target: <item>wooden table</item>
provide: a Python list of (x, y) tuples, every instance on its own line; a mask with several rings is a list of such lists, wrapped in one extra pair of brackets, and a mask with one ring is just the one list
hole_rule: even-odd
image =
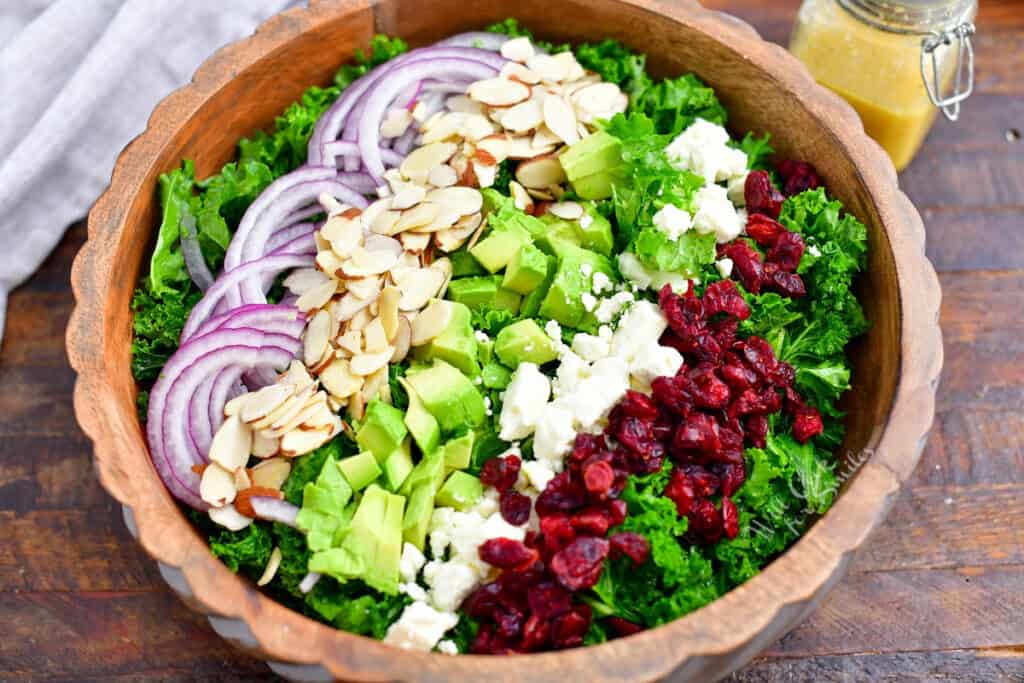
[[(928, 252), (940, 274), (945, 296), (942, 312), (946, 357), (936, 424), (918, 470), (889, 517), (845, 579), (812, 617), (732, 678), (736, 681), (1024, 681), (1024, 362), (1024, 141), (1024, 9), (1018, 0), (983, 0), (977, 40), (977, 89), (959, 124), (938, 123), (921, 154), (900, 180), (925, 217), (929, 236)], [(82, 223), (75, 224), (39, 273), (10, 298), (7, 332), (0, 355), (0, 671), (0, 680), (207, 681), (274, 680), (265, 666), (234, 651), (173, 596), (123, 526), (120, 509), (99, 487), (92, 473), (89, 443), (76, 426), (71, 405), (72, 374), (63, 351), (63, 334), (72, 304), (68, 281), (69, 264), (85, 238)], [(707, 3), (746, 18), (772, 40), (786, 41), (798, 0), (716, 0)]]

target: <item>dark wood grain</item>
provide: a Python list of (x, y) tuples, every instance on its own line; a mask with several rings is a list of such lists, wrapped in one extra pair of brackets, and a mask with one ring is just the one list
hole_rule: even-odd
[[(946, 360), (936, 425), (917, 471), (886, 522), (856, 560), (850, 575), (805, 623), (732, 679), (737, 682), (800, 681), (1024, 681), (1024, 365), (1024, 143), (1007, 142), (1005, 132), (1024, 127), (1024, 13), (1016, 0), (983, 0), (978, 42), (979, 96), (970, 102), (960, 125), (940, 123), (901, 181), (926, 218), (930, 254), (941, 273)], [(167, 590), (153, 564), (124, 530), (120, 509), (95, 482), (87, 441), (75, 424), (69, 397), (74, 377), (65, 358), (62, 335), (72, 304), (68, 283), (68, 266), (84, 239), (84, 228), (77, 224), (34, 278), (11, 296), (6, 336), (0, 351), (0, 603), (0, 680), (35, 681), (273, 681), (265, 666), (229, 647)], [(757, 26), (766, 37), (785, 42), (798, 1), (716, 0), (705, 4), (734, 12)]]

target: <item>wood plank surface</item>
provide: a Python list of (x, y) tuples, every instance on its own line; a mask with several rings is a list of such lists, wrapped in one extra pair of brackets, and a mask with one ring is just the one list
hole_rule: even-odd
[[(1024, 144), (1012, 134), (1024, 128), (1024, 7), (1015, 0), (983, 0), (978, 22), (978, 91), (958, 124), (940, 121), (901, 182), (923, 213), (929, 234), (928, 252), (941, 274), (946, 361), (938, 398), (936, 423), (919, 467), (883, 527), (854, 562), (849, 575), (804, 623), (730, 679), (737, 683), (780, 681), (1024, 681), (1024, 362)], [(63, 351), (63, 333), (72, 304), (67, 278), (71, 260), (85, 238), (82, 224), (73, 227), (40, 271), (10, 298), (6, 335), (0, 353), (0, 613), (0, 681), (275, 681), (266, 666), (233, 650), (168, 591), (155, 568), (124, 529), (120, 511), (95, 482), (87, 441), (75, 424), (69, 396), (74, 378)], [(798, 0), (707, 0), (707, 5), (733, 12), (754, 24), (766, 38), (786, 43)]]

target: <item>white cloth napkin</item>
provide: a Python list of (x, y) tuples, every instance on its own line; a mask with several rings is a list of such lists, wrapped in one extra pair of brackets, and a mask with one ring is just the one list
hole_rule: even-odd
[(202, 61), (223, 45), (249, 35), (262, 20), (297, 2), (293, 0), (0, 0), (0, 338), (2, 342), (8, 292), (30, 276), (59, 241), (67, 225), (83, 216), (108, 183), (117, 153), (142, 131), (151, 112), (160, 99), (187, 82)]

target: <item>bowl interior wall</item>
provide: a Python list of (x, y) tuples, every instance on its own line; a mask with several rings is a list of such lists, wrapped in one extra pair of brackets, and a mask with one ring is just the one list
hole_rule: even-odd
[[(274, 119), (311, 84), (328, 84), (334, 71), (379, 31), (404, 37), (413, 45), (421, 45), (462, 30), (471, 30), (513, 14), (539, 35), (550, 40), (582, 41), (596, 36), (616, 38), (647, 55), (654, 75), (672, 75), (693, 71), (715, 88), (729, 111), (734, 132), (769, 132), (780, 155), (808, 160), (819, 169), (832, 193), (869, 227), (870, 262), (859, 292), (873, 326), (870, 335), (853, 347), (854, 389), (847, 397), (849, 433), (841, 451), (845, 457), (875, 445), (895, 395), (900, 351), (900, 316), (894, 259), (877, 212), (844, 148), (816, 121), (814, 113), (798, 102), (754, 64), (707, 35), (646, 10), (601, 0), (551, 2), (543, 0), (522, 0), (513, 6), (494, 1), (434, 0), (427, 11), (420, 0), (392, 0), (319, 25), (317, 30), (296, 34), (290, 42), (238, 71), (230, 82), (192, 111), (175, 99), (183, 123), (151, 157), (155, 160), (138, 185), (153, 190), (140, 192), (128, 208), (127, 227), (117, 244), (111, 244), (121, 271), (106, 305), (106, 331), (111, 341), (106, 363), (121, 399), (118, 418), (136, 439), (142, 438), (134, 418), (134, 391), (129, 368), (131, 333), (128, 313), (132, 290), (152, 246), (158, 217), (157, 178), (187, 158), (196, 160), (197, 177), (207, 177), (234, 157), (236, 140), (272, 126)], [(154, 472), (152, 485), (164, 490)], [(289, 31), (288, 25), (277, 24), (274, 30)]]

